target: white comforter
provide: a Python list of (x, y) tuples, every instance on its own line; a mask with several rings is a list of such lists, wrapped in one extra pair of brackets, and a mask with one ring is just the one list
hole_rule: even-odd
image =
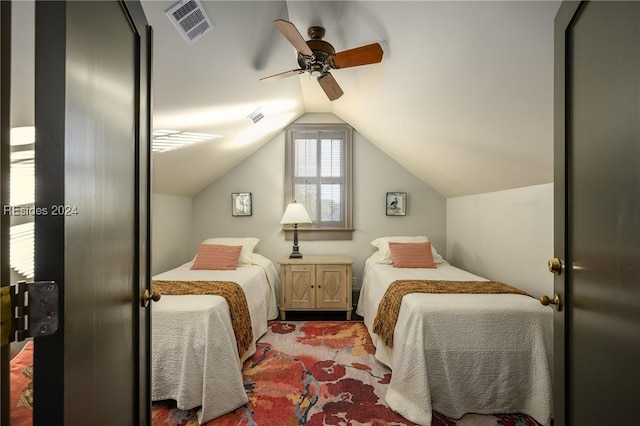
[(272, 263), (263, 256), (253, 253), (253, 265), (239, 267), (235, 270), (224, 271), (190, 270), (191, 262), (153, 277), (154, 280), (183, 281), (232, 281), (241, 285), (246, 295), (252, 322), (254, 340), (249, 351), (240, 360), (232, 325), (228, 306), (224, 297), (212, 295), (196, 295), (164, 296), (152, 306), (152, 401), (171, 399), (176, 400), (178, 409), (189, 409), (200, 406), (198, 421), (203, 423), (243, 406), (248, 400), (243, 384), (241, 369), (243, 361), (255, 352), (255, 341), (267, 331), (267, 320), (277, 318), (276, 291), (279, 285), (277, 273)]
[[(511, 294), (412, 294), (404, 296), (395, 330), (393, 350), (389, 349), (375, 334), (371, 332), (376, 348), (376, 358), (392, 369), (392, 378), (385, 398), (388, 405), (409, 420), (425, 426), (431, 425), (432, 409), (452, 418), (459, 418), (466, 414), (523, 413), (531, 416), (544, 425), (550, 424), (552, 416), (552, 310), (543, 306), (535, 298)], [(423, 279), (473, 281), (485, 279), (454, 267), (447, 263), (438, 264), (436, 269), (416, 269), (394, 268), (390, 265), (377, 263), (375, 254), (365, 263), (365, 272), (357, 312), (363, 316), (367, 328), (371, 331), (379, 303), (390, 283), (398, 279)]]

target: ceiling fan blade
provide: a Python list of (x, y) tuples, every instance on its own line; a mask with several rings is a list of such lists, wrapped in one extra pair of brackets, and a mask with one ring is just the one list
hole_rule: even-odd
[(331, 102), (339, 98), (344, 94), (337, 82), (330, 73), (327, 72), (318, 78), (318, 82)]
[(270, 81), (288, 77), (291, 76), (303, 73), (305, 71), (302, 69), (294, 69), (288, 71), (282, 72), (277, 74), (262, 78), (258, 81)]
[(331, 66), (336, 69), (352, 67), (376, 63), (382, 62), (383, 51), (379, 43), (374, 43), (372, 44), (363, 46), (336, 53), (333, 59)]
[(304, 55), (309, 56), (314, 56), (313, 53), (300, 33), (295, 26), (295, 25), (290, 22), (283, 20), (279, 19), (274, 21), (275, 24), (280, 31), (294, 47), (298, 52)]

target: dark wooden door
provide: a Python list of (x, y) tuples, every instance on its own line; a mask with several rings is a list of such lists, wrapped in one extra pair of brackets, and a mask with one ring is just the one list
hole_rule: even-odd
[(141, 306), (142, 293), (149, 283), (149, 115), (150, 32), (139, 3), (111, 1), (47, 2), (36, 3), (36, 94), (35, 115), (36, 137), (36, 206), (40, 210), (35, 219), (35, 280), (54, 280), (59, 283), (61, 300), (60, 327), (56, 334), (35, 340), (34, 425), (69, 424), (128, 425), (149, 423), (149, 311)]
[[(10, 204), (9, 193), (9, 173), (10, 167), (9, 154), (10, 116), (11, 46), (11, 2), (0, 1), (0, 205), (5, 206)], [(9, 406), (9, 346), (6, 342), (0, 341), (0, 425), (8, 425), (10, 417)], [(9, 284), (10, 275), (9, 270), (9, 233), (10, 221), (8, 215), (2, 214), (0, 218), (0, 287), (2, 287), (3, 295)], [(0, 322), (4, 328), (5, 315), (4, 311), (5, 307), (0, 306)]]
[(556, 196), (555, 245), (557, 255), (564, 257), (565, 270), (556, 280), (556, 289), (564, 301), (564, 309), (556, 314), (556, 424), (582, 426), (637, 424), (637, 403), (640, 399), (640, 233), (640, 2), (585, 2), (562, 4), (556, 19), (556, 139), (555, 177)]

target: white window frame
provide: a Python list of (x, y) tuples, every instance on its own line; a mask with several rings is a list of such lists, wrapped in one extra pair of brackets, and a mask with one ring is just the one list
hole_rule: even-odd
[[(354, 229), (353, 222), (353, 129), (345, 124), (296, 124), (288, 127), (285, 134), (285, 189), (284, 193), (285, 205), (298, 200), (294, 200), (294, 186), (295, 182), (294, 171), (294, 134), (303, 132), (314, 133), (330, 132), (344, 134), (343, 167), (344, 171), (343, 184), (343, 222), (338, 226), (317, 221), (309, 226), (299, 225), (299, 240), (351, 240)], [(291, 226), (284, 226), (286, 239), (292, 239), (293, 234)]]

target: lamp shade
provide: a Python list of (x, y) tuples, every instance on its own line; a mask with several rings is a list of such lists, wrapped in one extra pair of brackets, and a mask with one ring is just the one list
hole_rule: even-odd
[(308, 223), (312, 223), (312, 221), (303, 205), (298, 203), (290, 203), (287, 207), (281, 220), (280, 224), (293, 224)]

